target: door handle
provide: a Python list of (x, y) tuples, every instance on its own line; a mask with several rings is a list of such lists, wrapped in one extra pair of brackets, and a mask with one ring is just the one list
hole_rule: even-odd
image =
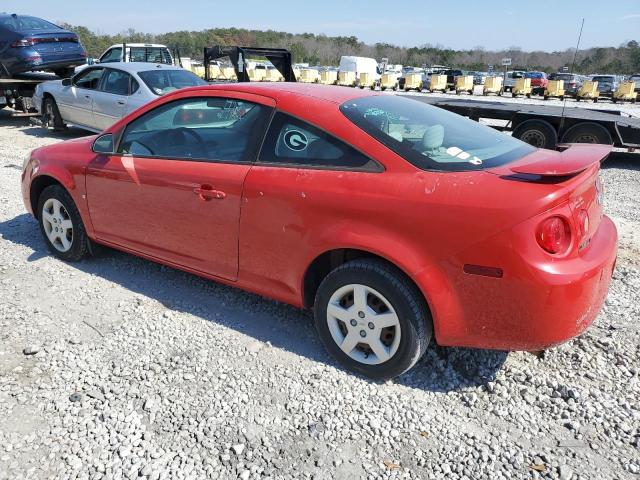
[(90, 95), (84, 95), (84, 98), (89, 100), (91, 98)]
[(217, 190), (215, 190), (210, 187), (203, 186), (201, 187), (194, 188), (193, 192), (198, 195), (201, 200), (207, 201), (212, 199), (216, 199), (220, 200), (225, 198), (226, 196), (225, 192)]
[(125, 102), (123, 101), (117, 101), (116, 103), (119, 105), (125, 105)]

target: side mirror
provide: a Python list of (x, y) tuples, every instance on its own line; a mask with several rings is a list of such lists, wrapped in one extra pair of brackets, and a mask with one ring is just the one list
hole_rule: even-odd
[(90, 65), (95, 65), (93, 64), (98, 63), (98, 61), (92, 57), (87, 57), (87, 64)]
[(71, 78), (66, 78), (62, 80), (62, 86), (68, 87), (72, 85), (71, 80)]
[(92, 151), (96, 153), (107, 154), (111, 154), (115, 153), (113, 134), (108, 133), (102, 135), (95, 139), (92, 145)]

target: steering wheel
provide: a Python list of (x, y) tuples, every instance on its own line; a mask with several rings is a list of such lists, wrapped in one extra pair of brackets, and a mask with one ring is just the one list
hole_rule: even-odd
[(199, 153), (200, 154), (196, 156), (206, 156), (208, 152), (208, 149), (206, 144), (202, 138), (194, 129), (190, 129), (185, 127), (180, 127), (173, 130), (172, 133), (178, 134), (179, 133), (186, 137), (185, 133), (188, 134), (195, 139), (198, 145)]

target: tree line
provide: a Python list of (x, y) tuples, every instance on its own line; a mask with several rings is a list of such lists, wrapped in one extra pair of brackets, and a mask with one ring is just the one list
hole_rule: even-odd
[(386, 43), (366, 44), (354, 36), (329, 36), (309, 33), (295, 34), (285, 32), (224, 28), (215, 28), (199, 31), (180, 31), (157, 34), (145, 33), (130, 29), (114, 35), (96, 33), (83, 26), (65, 25), (65, 27), (77, 33), (90, 56), (97, 57), (112, 44), (127, 42), (162, 43), (179, 52), (181, 56), (202, 59), (204, 47), (216, 45), (235, 45), (261, 47), (286, 48), (291, 51), (295, 62), (317, 65), (337, 65), (341, 55), (356, 55), (376, 58), (379, 62), (382, 58), (389, 58), (389, 63), (416, 66), (440, 64), (470, 70), (486, 70), (489, 64), (500, 70), (501, 58), (512, 58), (512, 69), (539, 70), (549, 72), (557, 71), (565, 67), (571, 68), (575, 59), (575, 72), (584, 74), (599, 73), (631, 74), (640, 72), (640, 46), (636, 40), (616, 47), (601, 47), (579, 50), (576, 56), (573, 48), (555, 52), (537, 51), (525, 51), (518, 47), (513, 46), (500, 51), (489, 51), (480, 46), (467, 50), (456, 50), (437, 45), (426, 44), (414, 47), (402, 47)]

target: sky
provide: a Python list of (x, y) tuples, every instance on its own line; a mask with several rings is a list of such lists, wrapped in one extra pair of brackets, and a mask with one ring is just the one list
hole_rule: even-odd
[(401, 46), (438, 45), (458, 49), (470, 49), (480, 45), (489, 50), (499, 50), (514, 46), (527, 50), (557, 51), (575, 47), (583, 15), (585, 24), (580, 47), (616, 46), (633, 39), (640, 41), (640, 0), (615, 0), (610, 3), (603, 0), (539, 0), (535, 2), (518, 0), (456, 0), (452, 1), (406, 0), (397, 1), (365, 0), (241, 0), (237, 2), (209, 0), (100, 0), (0, 0), (0, 11), (38, 16), (54, 22), (65, 22), (75, 25), (83, 25), (95, 31), (112, 34), (131, 28), (141, 32), (158, 33), (181, 30), (199, 30), (218, 27), (230, 27), (345, 36), (356, 36), (367, 43), (383, 42)]

